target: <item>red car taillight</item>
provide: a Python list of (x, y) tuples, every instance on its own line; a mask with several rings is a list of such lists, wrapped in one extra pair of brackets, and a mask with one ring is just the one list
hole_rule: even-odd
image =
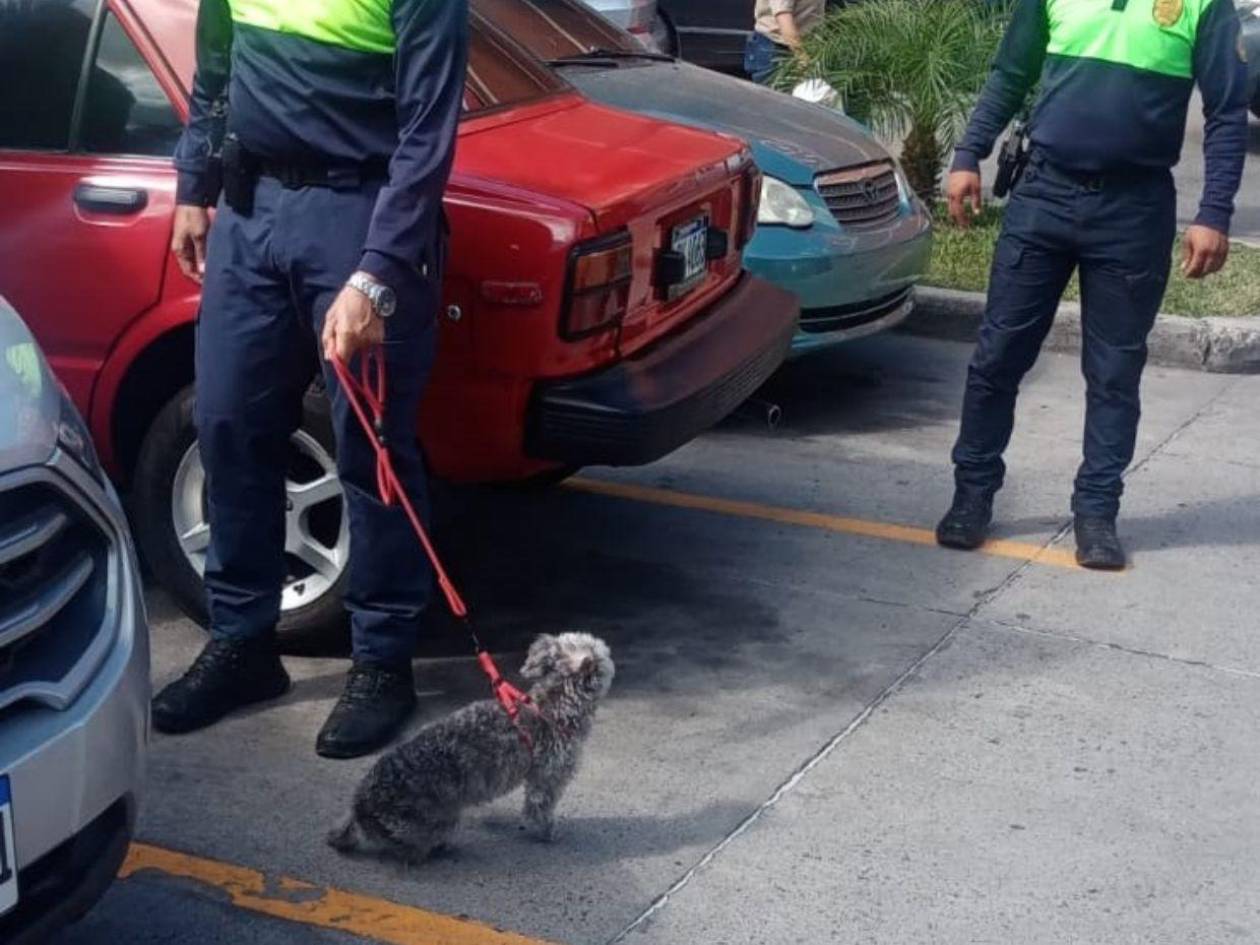
[(610, 328), (619, 323), (627, 313), (633, 272), (633, 248), (630, 234), (625, 231), (578, 245), (571, 255), (564, 303), (560, 325), (560, 336), (567, 340), (577, 340)]

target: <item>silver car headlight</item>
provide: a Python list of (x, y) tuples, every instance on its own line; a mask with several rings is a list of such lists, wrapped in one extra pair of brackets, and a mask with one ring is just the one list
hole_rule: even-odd
[(766, 176), (763, 180), (758, 216), (758, 225), (782, 225), (794, 228), (807, 228), (815, 223), (815, 213), (808, 203), (795, 188), (778, 179)]
[(77, 409), (63, 388), (61, 392), (61, 413), (57, 430), (57, 438), (58, 446), (77, 463), (101, 486), (105, 487), (107, 480), (93, 444), (88, 430)]

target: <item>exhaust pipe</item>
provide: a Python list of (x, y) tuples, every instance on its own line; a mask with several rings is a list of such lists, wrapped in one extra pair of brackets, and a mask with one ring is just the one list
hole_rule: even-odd
[(774, 431), (781, 425), (783, 414), (781, 406), (776, 403), (757, 397), (751, 397), (736, 409), (735, 415), (743, 419), (764, 423), (768, 431)]

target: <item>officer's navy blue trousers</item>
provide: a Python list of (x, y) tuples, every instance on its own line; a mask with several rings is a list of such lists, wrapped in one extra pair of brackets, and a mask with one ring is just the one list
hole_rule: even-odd
[(1124, 472), (1132, 460), (1140, 413), (1139, 384), (1147, 356), (1146, 340), (1162, 300), (1168, 276), (1176, 222), (1174, 185), (1168, 170), (1143, 170), (1091, 179), (1061, 173), (1035, 155), (1008, 204), (992, 268), (987, 306), (968, 374), (960, 434), (953, 452), (958, 490), (971, 495), (990, 496), (1002, 485), (1005, 469), (1002, 456), (1012, 433), (1016, 397), (1021, 380), (1035, 361), (1071, 274), (1079, 270), (1082, 307), (1082, 369), (1086, 383), (1086, 413), (1082, 463), (1075, 481), (1072, 508), (1079, 515), (1114, 517), (1118, 511)]
[[(339, 472), (349, 515), (350, 555), (346, 603), (351, 615), (354, 658), (386, 663), (412, 657), (421, 616), (431, 593), (431, 573), (401, 508), (384, 506), (377, 495), (373, 452), (318, 348), (324, 315), (359, 261), (379, 186), (367, 184), (350, 189), (288, 188), (265, 176), (258, 184), (253, 213), (246, 218), (221, 204), (210, 234), (196, 354), (197, 423), (200, 452), (206, 470), (211, 536), (205, 575), (212, 631), (218, 637), (255, 638), (273, 633), (278, 619), (286, 570), (286, 473), (289, 437), (301, 423), (304, 395), (320, 364), (330, 398)], [(399, 308), (386, 324), (388, 378), (386, 432), (397, 470), (421, 510), (427, 508), (426, 475), (416, 436), (418, 405), (434, 356), (437, 288), (417, 270), (410, 284), (394, 286)]]

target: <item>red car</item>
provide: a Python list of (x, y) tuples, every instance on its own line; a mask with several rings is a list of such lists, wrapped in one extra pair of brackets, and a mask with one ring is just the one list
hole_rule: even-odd
[[(453, 232), (441, 319), (440, 355), (418, 425), (435, 474), (459, 482), (557, 477), (582, 465), (646, 463), (676, 448), (726, 415), (776, 369), (788, 349), (797, 315), (795, 299), (741, 272), (739, 255), (753, 228), (760, 182), (747, 149), (738, 141), (592, 105), (479, 16), (474, 16), (465, 109), (447, 208)], [(0, 290), (25, 314), (57, 373), (88, 421), (106, 466), (131, 490), (134, 524), (151, 567), (187, 609), (199, 614), (207, 532), (202, 473), (191, 419), (194, 329), (199, 289), (180, 275), (168, 251), (176, 180), (169, 158), (181, 129), (193, 67), (195, 0), (35, 0), (0, 6)], [(293, 445), (285, 629), (298, 629), (339, 619), (347, 541), (322, 398), (315, 393)]]

